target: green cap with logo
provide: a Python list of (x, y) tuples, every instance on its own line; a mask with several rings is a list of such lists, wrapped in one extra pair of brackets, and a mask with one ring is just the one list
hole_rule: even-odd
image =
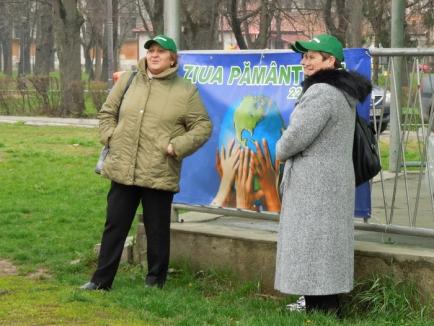
[(291, 44), (291, 47), (295, 52), (304, 53), (310, 50), (314, 51), (327, 53), (333, 55), (336, 59), (340, 61), (344, 61), (343, 48), (342, 44), (335, 36), (328, 34), (323, 34), (315, 36), (310, 40), (306, 41), (297, 41)]
[(153, 38), (147, 41), (144, 45), (144, 49), (149, 49), (152, 44), (156, 43), (162, 47), (162, 48), (176, 53), (177, 52), (177, 48), (175, 43), (173, 39), (165, 35), (158, 35)]

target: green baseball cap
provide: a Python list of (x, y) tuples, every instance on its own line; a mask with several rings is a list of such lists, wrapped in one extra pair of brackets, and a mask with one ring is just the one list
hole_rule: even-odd
[(147, 41), (144, 45), (144, 49), (149, 49), (152, 44), (155, 43), (159, 44), (162, 48), (176, 53), (177, 52), (177, 48), (174, 40), (171, 38), (165, 35), (158, 35), (153, 38)]
[(305, 41), (296, 41), (290, 45), (295, 52), (304, 53), (310, 50), (312, 51), (323, 52), (333, 55), (336, 59), (340, 61), (344, 61), (343, 48), (342, 44), (335, 36), (328, 34), (324, 34), (315, 36), (311, 40)]

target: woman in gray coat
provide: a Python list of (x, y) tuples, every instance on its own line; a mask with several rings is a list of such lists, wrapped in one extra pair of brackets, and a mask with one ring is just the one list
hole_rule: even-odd
[(280, 219), (275, 280), (275, 288), (283, 293), (304, 295), (306, 300), (306, 309), (330, 312), (338, 312), (338, 293), (346, 293), (353, 289), (353, 220), (355, 187), (352, 151), (355, 121), (355, 108), (358, 101), (362, 102), (371, 92), (371, 83), (361, 75), (341, 69), (341, 63), (344, 59), (342, 44), (332, 35), (319, 35), (308, 41), (297, 41), (291, 46), (295, 51), (303, 54), (302, 64), (305, 77), (302, 94), (292, 114), (290, 124), (276, 145), (276, 159), (286, 162), (281, 184), (282, 204)]

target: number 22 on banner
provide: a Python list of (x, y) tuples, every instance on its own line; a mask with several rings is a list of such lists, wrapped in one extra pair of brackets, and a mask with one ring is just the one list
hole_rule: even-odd
[(301, 94), (302, 90), (302, 87), (298, 86), (293, 86), (295, 87), (290, 87), (288, 92), (287, 99), (298, 99)]

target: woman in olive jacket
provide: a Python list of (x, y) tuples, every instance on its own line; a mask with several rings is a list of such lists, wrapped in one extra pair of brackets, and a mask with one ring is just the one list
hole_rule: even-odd
[(101, 174), (112, 181), (107, 200), (107, 217), (103, 234), (97, 268), (90, 281), (80, 288), (89, 290), (110, 289), (118, 267), (125, 241), (140, 202), (143, 209), (143, 217), (147, 241), (147, 256), (148, 270), (146, 278), (146, 285), (163, 287), (167, 275), (170, 245), (170, 214), (173, 195), (179, 191), (179, 182), (182, 159), (195, 151), (209, 138), (211, 131), (211, 123), (195, 86), (177, 75), (177, 51), (175, 41), (164, 35), (158, 35), (144, 44), (148, 51), (145, 58), (139, 61), (137, 73), (122, 99), (131, 73), (124, 73), (113, 88), (98, 115), (101, 142), (110, 147)]

